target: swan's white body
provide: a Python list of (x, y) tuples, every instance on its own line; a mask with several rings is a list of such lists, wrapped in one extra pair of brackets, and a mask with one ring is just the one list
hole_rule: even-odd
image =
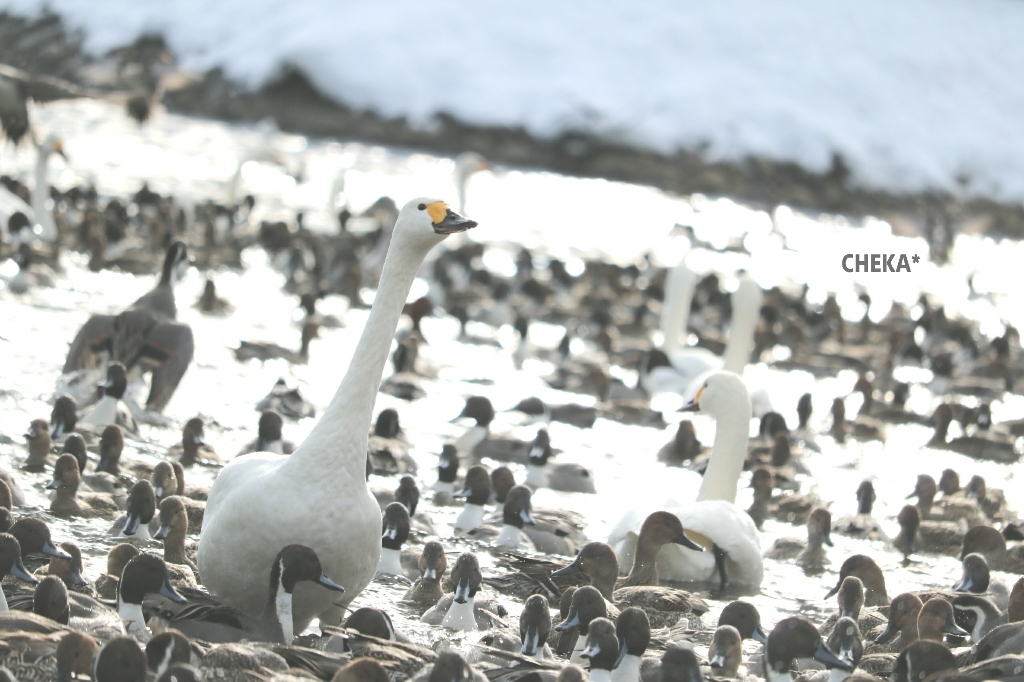
[[(641, 525), (651, 511), (663, 509), (675, 514), (686, 530), (700, 533), (726, 552), (729, 584), (758, 587), (763, 577), (763, 565), (758, 531), (749, 515), (735, 504), (738, 482), (746, 456), (751, 410), (748, 393), (741, 379), (734, 374), (723, 372), (708, 376), (699, 400), (700, 409), (716, 418), (716, 435), (707, 467), (695, 502), (683, 504), (670, 500), (657, 507), (638, 507), (627, 511), (610, 535), (609, 542), (616, 550), (621, 566), (631, 566)], [(715, 560), (712, 551), (698, 552), (673, 544), (663, 546), (656, 559), (660, 578), (673, 581), (711, 581), (716, 579)]]
[(332, 625), (341, 621), (342, 609), (372, 580), (380, 559), (380, 508), (366, 485), (365, 470), (367, 439), (375, 399), (396, 327), (417, 269), (429, 250), (445, 239), (440, 230), (465, 229), (475, 224), (457, 223), (450, 212), (435, 225), (433, 216), (448, 210), (443, 204), (427, 199), (413, 199), (401, 210), (374, 303), (344, 379), (330, 404), (304, 442), (288, 457), (263, 452), (235, 459), (223, 469), (209, 492), (197, 561), (206, 587), (219, 598), (255, 616), (266, 602), (271, 565), (277, 553), (288, 544), (303, 544), (315, 550), (326, 575), (347, 590), (341, 595), (308, 581), (298, 584), (293, 595), (293, 615), (297, 633), (302, 631), (315, 616)]

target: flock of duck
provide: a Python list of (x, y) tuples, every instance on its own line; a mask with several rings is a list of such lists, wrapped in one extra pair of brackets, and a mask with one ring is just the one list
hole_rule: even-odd
[[(871, 477), (851, 482), (858, 513), (836, 519), (811, 487), (806, 461), (820, 454), (819, 441), (883, 441), (893, 424), (930, 424), (935, 434), (926, 446), (1007, 465), (1018, 461), (1024, 423), (992, 421), (991, 403), (1013, 392), (1024, 372), (1016, 330), (991, 340), (922, 296), (914, 314), (898, 305), (881, 321), (845, 321), (833, 295), (821, 307), (776, 288), (766, 291), (741, 271), (734, 292), (724, 292), (717, 274), (699, 277), (683, 262), (667, 271), (647, 261), (626, 268), (592, 259), (579, 274), (521, 248), (514, 277), (498, 276), (482, 265), (483, 246), (457, 235), (477, 225), (436, 198), (378, 202), (357, 217), (343, 209), (336, 234), (313, 234), (301, 223), (256, 221), (256, 198), (186, 208), (146, 187), (130, 198), (103, 200), (90, 188), (47, 189), (43, 171), (33, 192), (13, 178), (2, 177), (3, 254), (19, 265), (5, 286), (14, 296), (59, 282), (63, 250), (86, 252), (89, 268), (161, 273), (155, 288), (119, 313), (92, 315), (72, 338), (49, 414), (26, 424), (24, 456), (11, 471), (0, 471), (0, 674), (10, 679), (91, 678), (107, 682), (318, 678), (348, 682), (427, 680), (686, 682), (713, 678), (951, 680), (1009, 679), (1024, 676), (1024, 577), (1008, 588), (992, 571), (1024, 572), (1024, 533), (1001, 491), (950, 469), (909, 482), (896, 538), (872, 515), (877, 493)], [(304, 310), (300, 348), (246, 341), (235, 351), (239, 361), (306, 363), (318, 332), (342, 322), (316, 310), (319, 299), (337, 294), (364, 308), (360, 287), (376, 288), (361, 335), (333, 398), (321, 411), (281, 380), (260, 403), (256, 439), (235, 457), (219, 456), (200, 416), (188, 420), (163, 458), (136, 457), (134, 443), (148, 424), (167, 425), (161, 413), (189, 373), (196, 337), (177, 315), (175, 284), (183, 267), (241, 267), (244, 247), (268, 250)], [(396, 408), (373, 412), (379, 391), (410, 402), (430, 400), (435, 368), (421, 354), (432, 342), (419, 323), (442, 310), (461, 324), (457, 343), (495, 346), (518, 366), (537, 357), (554, 365), (550, 386), (587, 399), (551, 405), (534, 396), (514, 396), (512, 410), (539, 427), (528, 441), (492, 431), (497, 411), (488, 397), (469, 395), (457, 420), (466, 429), (438, 452), (436, 477), (420, 470)], [(670, 392), (716, 423), (713, 445), (701, 445), (691, 419), (683, 419), (661, 451), (636, 455), (700, 473), (700, 488), (686, 499), (637, 499), (603, 540), (591, 536), (580, 512), (533, 504), (538, 489), (609, 498), (616, 487), (579, 462), (561, 462), (551, 423), (589, 430), (599, 419), (655, 429), (668, 426), (650, 398)], [(839, 563), (835, 614), (818, 625), (798, 614), (767, 625), (750, 601), (730, 601), (712, 624), (704, 595), (757, 594), (767, 560), (792, 564), (812, 577)], [(962, 560), (963, 577), (948, 589), (887, 594), (885, 573), (870, 554), (830, 555), (833, 534), (862, 539), (872, 551), (892, 546), (906, 558), (949, 554)], [(851, 395), (834, 396), (829, 430), (813, 433), (811, 394), (800, 397), (793, 426), (773, 406), (773, 389), (747, 370), (766, 356), (775, 369), (828, 377), (852, 368), (860, 376)], [(401, 595), (392, 608), (418, 616), (421, 630), (403, 634), (385, 608), (350, 606), (368, 588)], [(49, 521), (70, 518), (110, 520), (104, 538), (52, 537)], [(806, 527), (806, 538), (782, 538), (763, 549), (762, 528), (769, 519)], [(90, 581), (79, 544), (108, 546), (105, 570)], [(556, 349), (531, 342), (534, 321), (562, 326), (566, 334)], [(208, 315), (231, 316), (211, 277), (196, 307)], [(316, 424), (299, 444), (284, 440), (284, 423), (315, 416)], [(906, 364), (930, 369), (929, 384), (910, 386), (893, 376)], [(934, 394), (932, 415), (906, 407), (911, 388)], [(25, 485), (50, 491), (49, 509), (26, 507)], [(504, 347), (479, 324), (516, 330), (514, 346)], [(461, 198), (466, 175), (486, 165), (472, 154), (459, 160)], [(430, 294), (408, 303), (417, 276), (429, 278)], [(62, 146), (49, 137), (39, 145), (40, 165)], [(197, 469), (215, 473), (209, 489), (188, 481)], [(751, 507), (736, 503), (742, 479), (753, 489)], [(355, 219), (376, 229), (348, 231)], [(458, 506), (450, 529), (441, 519)]]

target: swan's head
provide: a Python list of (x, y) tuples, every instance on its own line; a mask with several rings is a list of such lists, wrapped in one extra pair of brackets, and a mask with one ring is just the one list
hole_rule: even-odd
[(448, 235), (473, 228), (478, 224), (454, 212), (444, 201), (423, 197), (409, 200), (401, 209), (395, 228), (395, 236), (416, 241), (430, 248)]
[(39, 152), (44, 157), (54, 153), (58, 154), (67, 160), (62, 141), (54, 135), (50, 133), (39, 146)]
[(750, 400), (748, 391), (740, 376), (730, 372), (718, 372), (709, 376), (698, 390), (692, 401), (680, 410), (683, 411), (699, 411), (708, 413), (717, 420), (726, 415), (732, 413), (741, 408), (747, 411), (748, 417), (750, 413)]

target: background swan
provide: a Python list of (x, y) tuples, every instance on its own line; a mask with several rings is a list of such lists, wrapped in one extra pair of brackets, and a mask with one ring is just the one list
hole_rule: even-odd
[[(708, 377), (691, 405), (716, 419), (716, 434), (707, 468), (695, 501), (681, 504), (670, 499), (658, 508), (633, 508), (625, 514), (610, 535), (609, 542), (616, 550), (621, 566), (630, 566), (641, 526), (651, 511), (660, 508), (674, 513), (692, 538), (706, 546), (712, 543), (726, 553), (726, 569), (730, 584), (758, 588), (764, 575), (758, 530), (749, 515), (735, 504), (738, 482), (746, 455), (751, 411), (749, 396), (743, 381), (734, 373), (720, 372)], [(660, 577), (673, 581), (707, 581), (717, 579), (714, 555), (711, 551), (697, 552), (675, 545), (667, 545), (658, 553), (657, 564)]]
[(686, 329), (693, 297), (697, 281), (696, 275), (686, 264), (684, 258), (669, 272), (665, 289), (665, 303), (660, 325), (663, 337), (662, 350), (669, 356), (674, 355), (679, 348), (680, 336)]
[(297, 587), (292, 601), (296, 632), (301, 632), (316, 615), (330, 624), (340, 622), (341, 606), (355, 598), (374, 576), (380, 556), (380, 509), (365, 480), (367, 438), (375, 399), (397, 324), (416, 272), (428, 251), (450, 234), (471, 228), (477, 224), (454, 213), (443, 202), (422, 198), (409, 201), (399, 214), (374, 303), (348, 369), (332, 401), (304, 442), (288, 458), (263, 452), (234, 460), (222, 470), (209, 493), (197, 562), (209, 591), (232, 605), (256, 615), (266, 600), (271, 562), (281, 547), (297, 543), (311, 547), (320, 558), (326, 575), (346, 589), (344, 596), (309, 583)]
[[(703, 348), (689, 348), (671, 353), (668, 344), (662, 352), (652, 351), (645, 371), (641, 376), (642, 387), (650, 394), (673, 392), (686, 396), (693, 395), (693, 384), (709, 372), (722, 370), (740, 375), (748, 363), (754, 346), (754, 335), (758, 322), (763, 295), (761, 288), (752, 278), (744, 274), (739, 277), (739, 286), (732, 296), (732, 319), (725, 354), (720, 357)], [(664, 330), (671, 324), (677, 338), (681, 327), (687, 322), (682, 317), (685, 310), (687, 318), (694, 287), (687, 285), (685, 265), (681, 264), (673, 272), (669, 286), (676, 289), (668, 302)], [(673, 333), (667, 332), (666, 341)]]

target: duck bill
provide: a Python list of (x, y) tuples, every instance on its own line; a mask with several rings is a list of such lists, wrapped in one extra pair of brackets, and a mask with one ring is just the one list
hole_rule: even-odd
[(154, 486), (154, 494), (157, 499), (162, 499), (164, 492), (164, 488), (161, 484), (157, 486)]
[(79, 587), (83, 587), (88, 584), (77, 567), (73, 567), (69, 574), (69, 579), (74, 586)]
[(43, 543), (42, 552), (46, 555), (65, 560), (72, 561), (71, 555), (55, 546), (52, 541), (52, 540), (48, 539)]
[(969, 592), (973, 587), (973, 578), (968, 574), (964, 574), (959, 582), (953, 586), (952, 590), (959, 592)]
[(389, 539), (393, 540), (397, 537), (398, 529), (396, 525), (392, 524), (387, 524), (382, 535), (382, 539)]
[(440, 222), (434, 223), (433, 227), (436, 234), (447, 235), (463, 232), (477, 226), (477, 222), (462, 216), (449, 209), (447, 209), (443, 218)]
[(567, 566), (564, 567), (551, 572), (551, 577), (558, 577), (575, 574), (582, 572), (581, 565), (578, 558)]
[(814, 653), (813, 658), (824, 665), (829, 668), (838, 668), (845, 671), (852, 671), (853, 669), (849, 662), (843, 660), (834, 654), (821, 642)]
[(521, 510), (519, 515), (524, 524), (531, 525), (536, 525), (535, 520), (531, 517), (530, 510), (527, 506)]
[(898, 629), (890, 622), (882, 633), (877, 636), (874, 641), (877, 644), (883, 644), (889, 641), (897, 633)]
[(591, 659), (597, 656), (601, 653), (601, 648), (597, 645), (588, 645), (580, 655), (581, 658)]
[(65, 427), (63, 421), (57, 419), (51, 428), (51, 438), (59, 438), (64, 432)]
[(751, 638), (763, 645), (767, 645), (767, 635), (759, 623), (754, 629)]
[(188, 601), (176, 591), (168, 579), (165, 579), (159, 591), (159, 594), (178, 604), (184, 604)]
[(50, 490), (56, 490), (60, 485), (60, 481), (57, 479), (53, 479), (50, 483), (46, 485), (45, 489)]
[(831, 547), (834, 546), (833, 542), (830, 535), (830, 532), (827, 531), (822, 533), (822, 542), (826, 545)]
[[(130, 536), (135, 534), (140, 524), (141, 519), (139, 514), (135, 512), (131, 512), (127, 517), (123, 530), (124, 535)], [(155, 539), (162, 539), (160, 536)]]
[(557, 625), (554, 629), (559, 632), (562, 632), (579, 625), (580, 621), (579, 613), (577, 609), (571, 609), (566, 619), (561, 623)]
[(468, 577), (461, 577), (457, 585), (454, 594), (454, 602), (461, 604), (467, 603), (470, 598), (472, 598), (470, 582)]
[(725, 663), (725, 658), (723, 653), (717, 652), (709, 661), (709, 667), (713, 668), (720, 668), (724, 667)]
[(326, 588), (335, 591), (342, 592), (346, 591), (344, 587), (336, 583), (327, 577), (325, 573), (321, 572), (321, 575), (314, 581), (318, 584)]
[(11, 575), (21, 580), (30, 584), (35, 585), (39, 582), (32, 574), (27, 571), (20, 556), (17, 556), (10, 570)]
[(971, 634), (961, 628), (954, 623), (949, 623), (942, 628), (942, 632), (949, 635), (961, 637), (967, 637)]
[(627, 654), (628, 650), (625, 642), (623, 642), (619, 650), (613, 669), (618, 668), (621, 663)]
[(435, 567), (431, 566), (425, 569), (422, 574), (422, 578), (425, 580), (437, 580), (437, 571)]
[(824, 598), (828, 599), (834, 596), (838, 591), (841, 585), (842, 579), (826, 594)]
[(685, 533), (673, 540), (673, 543), (700, 552), (706, 551), (704, 547), (691, 540)]
[(161, 540), (165, 539), (171, 531), (171, 527), (169, 523), (162, 523), (155, 534), (153, 535), (154, 539)]
[(451, 497), (459, 499), (468, 498), (472, 494), (472, 490), (469, 488), (464, 488), (463, 490), (457, 493), (453, 493)]

